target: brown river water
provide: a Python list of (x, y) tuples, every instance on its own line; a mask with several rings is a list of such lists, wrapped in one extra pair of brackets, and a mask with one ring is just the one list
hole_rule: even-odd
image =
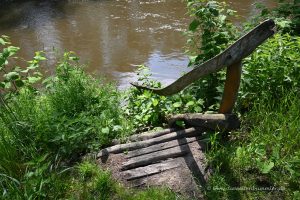
[[(9, 35), (14, 45), (21, 47), (19, 56), (28, 60), (32, 58), (35, 51), (41, 50), (46, 52), (48, 60), (43, 66), (43, 70), (49, 73), (53, 73), (53, 66), (56, 61), (56, 57), (66, 50), (74, 50), (81, 59), (81, 63), (87, 64), (86, 71), (96, 76), (104, 76), (111, 80), (117, 81), (120, 88), (127, 87), (129, 82), (137, 80), (134, 71), (139, 64), (144, 64), (150, 67), (153, 78), (161, 81), (166, 84), (172, 82), (187, 70), (188, 59), (183, 50), (186, 39), (183, 33), (186, 29), (190, 20), (187, 14), (185, 1), (179, 0), (83, 0), (48, 1), (29, 0), (0, 5), (0, 35)], [(274, 4), (273, 0), (256, 1), (252, 0), (237, 0), (233, 1), (227, 1), (244, 21), (257, 12), (254, 5), (255, 2), (260, 2), (270, 6)]]

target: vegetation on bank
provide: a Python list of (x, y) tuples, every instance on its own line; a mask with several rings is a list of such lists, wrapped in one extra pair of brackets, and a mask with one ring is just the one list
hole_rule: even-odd
[[(167, 189), (150, 189), (143, 191), (137, 191), (126, 189), (112, 179), (109, 172), (101, 170), (96, 164), (93, 156), (88, 154), (108, 145), (115, 138), (121, 138), (132, 132), (132, 121), (128, 120), (120, 106), (121, 100), (121, 94), (114, 85), (105, 83), (101, 80), (96, 80), (83, 72), (77, 62), (78, 58), (71, 52), (65, 53), (61, 61), (57, 64), (55, 76), (44, 79), (38, 71), (39, 65), (45, 58), (42, 52), (37, 52), (33, 60), (23, 64), (28, 67), (20, 67), (10, 64), (19, 60), (16, 55), (19, 48), (11, 46), (8, 37), (2, 36), (0, 41), (3, 48), (0, 57), (2, 76), (1, 85), (0, 128), (1, 132), (0, 149), (0, 173), (1, 199), (147, 199), (151, 198), (168, 199), (174, 199), (179, 197)], [(37, 86), (37, 81), (43, 82)]]
[[(299, 2), (281, 2), (276, 9), (270, 10), (260, 5), (261, 14), (245, 24), (243, 28), (235, 26), (228, 20), (238, 16), (224, 4), (216, 1), (198, 0), (189, 0), (188, 4), (189, 12), (194, 19), (189, 26), (189, 30), (186, 34), (189, 38), (187, 44), (188, 48), (187, 52), (191, 57), (191, 63), (200, 63), (211, 58), (220, 52), (248, 30), (266, 18), (273, 18), (277, 25), (277, 33), (262, 45), (251, 55), (243, 61), (243, 69), (241, 85), (235, 112), (239, 114), (242, 120), (241, 130), (230, 133), (216, 133), (209, 138), (211, 146), (207, 154), (214, 173), (204, 191), (208, 199), (300, 199), (299, 174), (300, 165), (299, 160), (300, 145), (299, 131), (300, 89), (300, 62), (299, 58), (300, 40), (298, 28), (299, 16)], [(168, 114), (182, 112), (216, 112), (221, 98), (225, 76), (225, 71), (205, 77), (180, 93), (171, 97), (161, 97), (147, 92), (134, 90), (135, 94), (132, 108), (142, 111), (134, 114), (143, 120), (149, 109), (152, 116), (160, 115), (162, 118), (152, 118), (143, 122), (148, 125), (159, 124)], [(160, 87), (159, 83), (154, 83), (146, 79), (145, 84)], [(159, 100), (157, 104), (149, 104), (147, 108), (140, 102), (155, 102)], [(176, 104), (176, 109), (172, 108)]]
[[(277, 25), (277, 34), (258, 48), (254, 53), (244, 60), (241, 86), (239, 93), (239, 97), (235, 111), (240, 114), (242, 121), (241, 129), (228, 134), (226, 138), (222, 133), (216, 133), (211, 139), (211, 148), (207, 154), (214, 172), (205, 191), (207, 199), (300, 199), (299, 156), (300, 150), (299, 141), (300, 121), (299, 117), (300, 105), (299, 99), (300, 95), (300, 62), (298, 54), (300, 46), (299, 18), (299, 1), (282, 1), (277, 8), (271, 10), (263, 8), (260, 16), (256, 16), (252, 23), (247, 23), (244, 29), (248, 29), (267, 18), (273, 18)], [(190, 27), (192, 37), (199, 33), (194, 28), (201, 28), (202, 24), (210, 25), (210, 31), (216, 31), (212, 37), (202, 32), (202, 37), (211, 37), (206, 39), (222, 48), (224, 43), (230, 44), (233, 37), (226, 37), (227, 40), (219, 40), (219, 34), (229, 36), (233, 33), (244, 34), (237, 30), (232, 32), (232, 23), (228, 23), (228, 17), (232, 17), (232, 12), (218, 2), (198, 0), (200, 1), (189, 1), (193, 15), (197, 23)], [(205, 45), (198, 45), (201, 47), (196, 54), (206, 54)], [(211, 13), (213, 20), (207, 20), (205, 12)], [(224, 80), (221, 72), (217, 81)], [(220, 99), (216, 92), (215, 99)], [(216, 77), (206, 77), (211, 80)], [(210, 24), (215, 19), (217, 22)], [(197, 85), (201, 88), (203, 84)], [(220, 90), (216, 86), (216, 91)]]
[[(1, 199), (146, 199), (176, 199), (183, 198), (167, 189), (158, 189), (152, 188), (142, 191), (128, 189), (112, 179), (109, 172), (101, 169), (96, 164), (92, 153), (108, 145), (115, 138), (123, 138), (133, 132), (164, 125), (166, 118), (169, 114), (190, 112), (215, 112), (220, 100), (225, 76), (224, 72), (208, 76), (176, 95), (169, 97), (159, 96), (147, 91), (142, 91), (132, 88), (124, 94), (119, 93), (114, 84), (107, 84), (102, 80), (96, 80), (84, 72), (77, 62), (78, 58), (71, 52), (65, 53), (56, 67), (56, 74), (52, 77), (44, 78), (38, 70), (41, 63), (46, 59), (42, 52), (37, 52), (32, 61), (24, 62), (16, 57), (19, 48), (12, 46), (7, 36), (1, 36), (0, 43), (2, 50), (0, 54), (0, 68), (1, 72), (0, 87), (0, 176)], [(262, 7), (262, 14), (256, 17), (253, 22), (245, 25), (246, 29), (253, 27), (257, 21), (272, 16), (277, 23), (279, 31), (275, 36), (262, 45), (250, 56), (244, 60), (242, 82), (235, 112), (239, 114), (242, 120), (241, 130), (229, 133), (215, 133), (210, 136), (210, 148), (207, 155), (214, 172), (207, 186), (203, 191), (208, 199), (300, 199), (300, 148), (299, 144), (300, 118), (300, 63), (299, 10), (295, 9), (299, 3), (285, 1), (272, 11)], [(188, 53), (191, 57), (191, 63), (203, 62), (219, 53), (243, 33), (228, 20), (235, 15), (225, 4), (206, 0), (187, 0), (189, 12), (194, 19), (189, 26), (188, 37)], [(149, 74), (142, 66), (139, 72), (140, 81), (155, 87), (161, 87), (160, 83), (149, 80)], [(123, 109), (124, 98), (127, 103)]]

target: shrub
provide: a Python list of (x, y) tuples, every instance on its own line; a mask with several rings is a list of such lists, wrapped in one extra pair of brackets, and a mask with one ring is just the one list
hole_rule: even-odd
[[(234, 16), (234, 11), (228, 8), (228, 6), (223, 2), (204, 0), (188, 0), (187, 5), (189, 13), (193, 20), (190, 24), (187, 33), (188, 38), (187, 43), (187, 52), (190, 56), (190, 65), (204, 62), (212, 58), (223, 51), (233, 41), (238, 37), (237, 28), (230, 22), (229, 17)], [(190, 87), (189, 92), (198, 99), (204, 99), (205, 110), (211, 109), (216, 106), (212, 106), (220, 102), (223, 89), (223, 85), (225, 78), (225, 74), (223, 71), (217, 73), (211, 74), (203, 78), (196, 82)]]
[[(44, 81), (46, 88), (36, 89), (33, 84), (40, 79), (40, 75), (37, 71), (39, 61), (45, 60), (40, 51), (24, 70), (10, 65), (10, 61), (19, 49), (11, 46), (5, 47), (0, 55), (1, 67), (4, 76), (1, 82), (0, 127), (1, 132), (0, 137), (0, 183), (2, 190), (3, 198), (59, 198), (63, 196), (65, 185), (63, 172), (71, 166), (74, 161), (78, 161), (80, 157), (86, 153), (109, 144), (112, 139), (130, 133), (130, 124), (124, 116), (120, 106), (120, 95), (116, 88), (113, 84), (104, 84), (103, 81), (98, 81), (85, 74), (75, 61), (79, 59), (71, 52), (65, 53), (62, 61), (57, 65), (57, 75)], [(9, 44), (6, 37), (0, 41), (4, 45)]]

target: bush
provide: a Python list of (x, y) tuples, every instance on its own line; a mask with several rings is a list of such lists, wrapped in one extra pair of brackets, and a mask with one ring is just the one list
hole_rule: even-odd
[[(237, 28), (230, 22), (229, 17), (234, 16), (234, 11), (227, 6), (225, 2), (212, 1), (208, 0), (188, 0), (187, 5), (189, 13), (193, 20), (190, 24), (186, 35), (188, 36), (187, 45), (187, 52), (190, 57), (190, 67), (193, 64), (200, 64), (212, 58), (223, 51), (226, 48), (236, 39), (238, 35)], [(204, 102), (205, 110), (215, 110), (216, 106), (221, 100), (225, 76), (225, 71), (220, 71), (222, 72), (214, 73), (202, 78), (191, 86), (188, 91), (192, 95), (198, 99), (202, 99)]]
[(113, 84), (104, 84), (85, 74), (76, 62), (77, 58), (71, 52), (65, 53), (62, 61), (58, 63), (56, 76), (45, 80), (46, 88), (36, 89), (33, 84), (40, 79), (40, 75), (37, 71), (39, 61), (45, 60), (41, 52), (37, 53), (33, 61), (29, 61), (29, 66), (23, 69), (10, 65), (10, 61), (19, 49), (10, 45), (6, 37), (0, 41), (4, 46), (2, 53), (0, 54), (1, 68), (3, 75), (1, 82), (0, 127), (1, 132), (0, 139), (0, 183), (2, 187), (3, 198), (60, 198), (64, 192), (65, 185), (61, 179), (65, 180), (63, 171), (70, 167), (74, 161), (78, 161), (80, 157), (89, 152), (109, 144), (112, 139), (131, 133), (129, 123), (123, 116), (123, 112), (120, 107), (120, 95), (116, 88)]
[(4, 46), (0, 58), (2, 77), (0, 84), (1, 93), (0, 114), (0, 173), (1, 199), (104, 199), (149, 199), (148, 195), (153, 199), (179, 199), (176, 195), (169, 190), (150, 189), (143, 192), (127, 189), (116, 183), (112, 178), (109, 172), (101, 169), (93, 162), (87, 161), (77, 164), (87, 153), (108, 145), (115, 137), (123, 137), (130, 133), (132, 125), (130, 119), (126, 118), (120, 106), (121, 95), (113, 84), (104, 84), (102, 80), (96, 80), (85, 74), (77, 62), (78, 58), (71, 52), (65, 53), (62, 61), (58, 63), (55, 76), (44, 79), (45, 88), (40, 83), (38, 89), (34, 83), (42, 79), (41, 74), (37, 71), (40, 61), (46, 60), (42, 52), (37, 52), (33, 60), (29, 62), (29, 66), (22, 68), (9, 64), (12, 59), (16, 59), (15, 55), (19, 49), (10, 45), (7, 37), (2, 37), (0, 43)]

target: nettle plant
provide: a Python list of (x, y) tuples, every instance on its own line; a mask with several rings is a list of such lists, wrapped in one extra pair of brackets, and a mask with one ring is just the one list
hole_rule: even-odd
[[(197, 100), (194, 96), (185, 91), (185, 90), (175, 95), (169, 96), (163, 96), (155, 94), (153, 92), (146, 90), (141, 90), (134, 87), (131, 87), (127, 93), (126, 98), (126, 106), (125, 111), (127, 115), (133, 118), (134, 125), (138, 130), (158, 126), (162, 126), (167, 121), (168, 115), (180, 113), (185, 113), (202, 112), (204, 103), (202, 99)], [(138, 80), (143, 85), (156, 88), (161, 88), (161, 83), (157, 81), (150, 79), (151, 75), (148, 67), (142, 65), (137, 69)]]
[[(187, 49), (186, 53), (190, 56), (190, 67), (194, 64), (202, 63), (212, 58), (223, 51), (227, 47), (237, 38), (237, 28), (230, 22), (229, 17), (234, 16), (235, 11), (231, 10), (224, 2), (201, 0), (188, 0), (187, 3), (189, 14), (193, 19), (186, 34), (188, 38), (187, 43)], [(221, 99), (225, 77), (225, 74), (222, 70), (221, 72), (209, 75), (196, 83), (190, 88), (193, 95), (204, 100), (206, 109), (212, 109), (217, 102)]]
[(202, 0), (188, 0), (188, 4), (187, 4), (190, 16), (192, 16), (193, 20), (190, 24), (187, 34), (189, 38), (187, 41), (189, 48), (187, 51), (188, 53), (193, 55), (191, 58), (191, 63), (200, 63), (210, 59), (219, 53), (227, 47), (229, 43), (235, 39), (237, 35), (237, 30), (235, 26), (234, 26), (227, 17), (234, 16), (235, 11), (229, 9), (225, 2), (212, 1)]
[(36, 52), (34, 57), (32, 61), (27, 61), (27, 67), (21, 67), (17, 65), (15, 66), (10, 65), (10, 60), (14, 60), (15, 63), (21, 60), (14, 55), (19, 51), (19, 47), (12, 46), (8, 36), (1, 35), (0, 39), (0, 44), (2, 47), (2, 52), (0, 52), (0, 69), (1, 73), (0, 86), (0, 94), (2, 103), (4, 103), (6, 98), (10, 98), (13, 94), (18, 93), (19, 89), (25, 86), (29, 87), (29, 88), (33, 89), (32, 85), (34, 84), (42, 78), (42, 74), (38, 70), (40, 61), (46, 60), (44, 53), (40, 51)]

